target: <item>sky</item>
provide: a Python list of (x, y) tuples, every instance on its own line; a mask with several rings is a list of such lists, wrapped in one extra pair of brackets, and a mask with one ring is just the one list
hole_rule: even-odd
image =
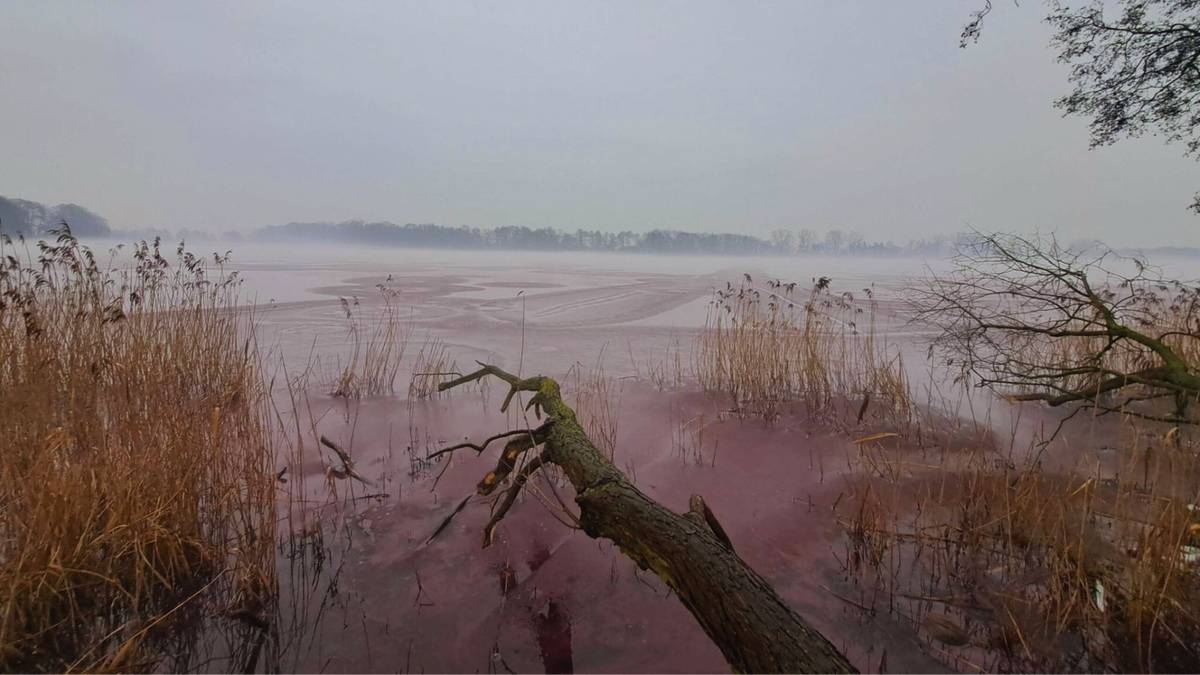
[(0, 2), (0, 196), (87, 205), (119, 228), (186, 228), (219, 232), (293, 221), (383, 220), (477, 226), (517, 225), (640, 231), (659, 227), (765, 235), (775, 229), (852, 230), (872, 240), (897, 241), (966, 229), (1055, 232), (1065, 238), (1096, 237), (1118, 246), (1200, 245), (1200, 217), (1185, 210), (1200, 185), (1200, 164), (1151, 136), (1089, 151), (1086, 119), (1063, 118), (1051, 102), (1069, 90), (1065, 66), (1055, 62), (1041, 4), (997, 2), (978, 45), (960, 50), (959, 34), (975, 2), (552, 2), (122, 2)]

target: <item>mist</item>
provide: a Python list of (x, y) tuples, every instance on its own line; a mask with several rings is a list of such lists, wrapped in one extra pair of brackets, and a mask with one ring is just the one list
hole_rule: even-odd
[(4, 2), (0, 3), (0, 604), (0, 672), (359, 673), (1200, 672), (1200, 0), (616, 1), (517, 0)]
[(0, 112), (5, 157), (0, 166), (0, 194), (45, 202), (81, 203), (106, 216), (116, 229), (243, 231), (282, 223), (359, 219), (479, 227), (521, 226), (644, 232), (656, 228), (765, 235), (778, 228), (856, 231), (870, 240), (903, 240), (966, 229), (1055, 232), (1066, 238), (1098, 238), (1117, 245), (1200, 244), (1196, 217), (1184, 211), (1200, 172), (1178, 149), (1150, 136), (1089, 152), (1085, 120), (1063, 118), (1050, 104), (1067, 90), (1065, 69), (1054, 62), (1041, 7), (1003, 6), (991, 14), (981, 43), (961, 50), (957, 38), (973, 7), (939, 2), (896, 5), (825, 3), (510, 4), (129, 3), (116, 6), (68, 2), (0, 5), (0, 72), (10, 94)]

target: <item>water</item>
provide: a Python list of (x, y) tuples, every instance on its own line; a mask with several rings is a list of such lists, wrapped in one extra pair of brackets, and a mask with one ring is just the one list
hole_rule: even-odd
[[(305, 531), (293, 520), (307, 555), (281, 555), (281, 607), (258, 668), (309, 671), (538, 671), (725, 672), (725, 660), (660, 580), (636, 567), (612, 547), (569, 527), (573, 493), (562, 480), (536, 479), (496, 532), (494, 545), (481, 549), (482, 528), (489, 516), (488, 500), (476, 496), (436, 539), (426, 541), (494, 463), (498, 448), (477, 458), (469, 449), (440, 464), (423, 460), (439, 447), (527, 424), (515, 413), (500, 415), (501, 387), (475, 388), (436, 400), (410, 401), (405, 392), (416, 352), (425, 339), (443, 339), (460, 372), (482, 360), (524, 373), (558, 376), (571, 396), (576, 368), (601, 366), (612, 379), (619, 422), (614, 462), (651, 496), (682, 512), (693, 491), (704, 495), (747, 562), (773, 582), (785, 599), (865, 667), (875, 645), (863, 642), (863, 634), (885, 636), (887, 625), (869, 626), (825, 589), (843, 584), (833, 552), (840, 533), (829, 507), (839, 498), (847, 441), (794, 419), (771, 428), (728, 415), (728, 403), (691, 389), (661, 391), (634, 376), (679, 350), (685, 377), (691, 375), (688, 353), (713, 289), (743, 278), (797, 280), (802, 289), (818, 276), (833, 276), (836, 288), (893, 287), (904, 277), (921, 273), (922, 262), (908, 259), (751, 259), (567, 253), (465, 252), (296, 246), (238, 248), (231, 265), (245, 277), (244, 297), (254, 302), (260, 340), (274, 372), (292, 377), (311, 366), (298, 411), (284, 399), (280, 415), (289, 426), (298, 418), (304, 442), (302, 458), (279, 458), (307, 511)], [(394, 395), (350, 401), (328, 397), (329, 381), (350, 354), (346, 305), (368, 324), (384, 307), (379, 285), (398, 293), (392, 300), (412, 332)], [(369, 485), (328, 479), (325, 470), (338, 461), (314, 441), (323, 434), (349, 451)], [(937, 664), (916, 652), (888, 656), (894, 668), (937, 669)]]
[[(739, 554), (774, 585), (787, 602), (839, 646), (862, 669), (874, 668), (885, 648), (890, 669), (933, 671), (945, 668), (918, 648), (912, 628), (887, 617), (867, 618), (840, 598), (853, 596), (836, 554), (842, 536), (834, 510), (846, 491), (848, 439), (796, 415), (770, 427), (729, 414), (729, 401), (695, 392), (694, 386), (661, 391), (646, 380), (646, 371), (679, 353), (685, 377), (691, 374), (690, 348), (714, 290), (749, 273), (758, 285), (773, 277), (808, 287), (817, 276), (831, 276), (835, 291), (874, 288), (880, 329), (905, 353), (910, 369), (924, 369), (922, 332), (908, 325), (895, 293), (908, 279), (925, 273), (925, 262), (918, 259), (666, 257), (615, 254), (423, 251), (299, 245), (239, 248), (231, 265), (245, 277), (245, 298), (254, 302), (259, 338), (273, 372), (300, 383), (303, 395), (297, 407), (281, 396), (281, 420), (297, 425), (304, 444), (300, 458), (279, 457), (309, 522), (294, 535), (308, 546), (306, 555), (280, 554), (282, 602), (258, 668), (309, 671), (527, 671), (726, 672), (723, 657), (666, 587), (611, 547), (569, 527), (573, 505), (570, 485), (551, 476), (535, 480), (502, 524), (492, 547), (481, 549), (482, 529), (489, 517), (489, 500), (474, 496), (438, 537), (427, 541), (495, 462), (498, 447), (479, 457), (465, 449), (443, 463), (424, 460), (439, 447), (530, 424), (517, 412), (500, 415), (501, 387), (470, 388), (441, 399), (414, 401), (405, 396), (417, 349), (428, 339), (443, 340), (460, 373), (482, 360), (525, 375), (539, 373), (559, 377), (571, 397), (578, 371), (599, 367), (612, 379), (618, 423), (614, 463), (668, 508), (684, 511), (690, 494), (701, 493), (728, 531)], [(328, 396), (333, 376), (351, 354), (346, 308), (369, 324), (385, 306), (381, 289), (388, 289), (412, 333), (394, 394), (353, 401)], [(315, 442), (323, 434), (348, 450), (371, 486), (326, 477), (337, 460)]]

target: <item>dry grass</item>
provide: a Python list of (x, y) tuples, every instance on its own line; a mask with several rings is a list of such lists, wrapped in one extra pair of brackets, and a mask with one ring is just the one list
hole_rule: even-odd
[(53, 243), (40, 243), (36, 253), (5, 238), (0, 244), (0, 432), (5, 444), (0, 467), (0, 667), (7, 670), (136, 669), (154, 666), (154, 634), (187, 604), (218, 597), (229, 611), (257, 614), (273, 590), (274, 476), (267, 399), (249, 314), (235, 310), (237, 275), (223, 273), (219, 256), (213, 265), (180, 249), (173, 263), (162, 257), (157, 243), (135, 246), (132, 267), (108, 271), (64, 229)]
[(438, 385), (447, 379), (447, 375), (457, 375), (457, 365), (450, 355), (448, 347), (441, 338), (427, 336), (416, 357), (413, 367), (413, 373), (408, 390), (409, 398), (415, 400), (436, 398), (443, 394), (438, 391)]
[(935, 330), (930, 346), (963, 381), (987, 387), (1018, 400), (1041, 400), (1057, 406), (1082, 401), (1096, 411), (1172, 423), (1198, 421), (1189, 410), (1200, 396), (1200, 286), (1164, 278), (1161, 272), (1141, 261), (1123, 257), (1101, 246), (1077, 250), (1061, 246), (1052, 238), (983, 233), (964, 243), (946, 273), (932, 273), (905, 291), (915, 320)]
[(683, 388), (685, 380), (685, 358), (680, 340), (672, 334), (660, 358), (656, 358), (652, 355), (640, 361), (635, 356), (633, 347), (631, 342), (627, 344), (630, 362), (636, 378), (649, 381), (660, 391)]
[(714, 468), (716, 464), (717, 444), (714, 440), (711, 444), (706, 437), (707, 421), (706, 415), (700, 414), (688, 417), (684, 415), (682, 410), (672, 410), (672, 431), (671, 440), (673, 453), (685, 462), (691, 462), (698, 466), (708, 465)]
[[(1092, 295), (1081, 311), (1050, 292), (1009, 292), (1028, 287), (1030, 276), (972, 276), (942, 297), (950, 301), (919, 316), (941, 330), (933, 340), (959, 346), (955, 359), (938, 361), (939, 366), (961, 369), (950, 397), (932, 394), (939, 378), (930, 376), (930, 400), (920, 416), (925, 433), (903, 439), (874, 437), (856, 445), (853, 493), (840, 513), (847, 536), (844, 560), (849, 579), (859, 587), (854, 606), (910, 620), (927, 640), (930, 650), (954, 669), (986, 671), (1198, 671), (1200, 664), (1200, 450), (1195, 427), (1163, 425), (1163, 391), (1116, 392), (1096, 389), (1095, 400), (1068, 401), (1040, 432), (1013, 406), (1006, 443), (999, 443), (990, 416), (978, 422), (974, 396), (960, 388), (981, 382), (995, 386), (1003, 396), (1042, 391), (1089, 391), (1103, 381), (1157, 366), (1162, 358), (1143, 342), (1113, 339), (1097, 329)], [(1096, 287), (1118, 322), (1162, 336), (1193, 372), (1200, 361), (1199, 288), (1148, 279), (1140, 263), (1135, 277), (1114, 276), (1097, 266), (1100, 277), (1121, 281)], [(973, 332), (954, 333), (957, 326), (976, 327), (987, 323), (987, 331)], [(1035, 330), (992, 330), (996, 326), (1033, 325)], [(956, 324), (963, 308), (984, 311)]]
[(747, 277), (738, 287), (730, 284), (714, 294), (705, 328), (698, 338), (694, 354), (696, 373), (703, 389), (728, 393), (740, 411), (773, 420), (789, 403), (800, 402), (811, 412), (837, 411), (861, 417), (869, 410), (874, 418), (907, 422), (914, 408), (900, 355), (891, 353), (884, 340), (875, 334), (875, 307), (871, 289), (864, 289), (865, 301), (856, 301), (851, 293), (833, 293), (823, 277), (804, 298), (796, 297), (795, 285), (772, 281), (760, 289)]
[(581, 425), (595, 445), (611, 460), (615, 457), (619, 424), (619, 415), (621, 390), (619, 382), (605, 375), (603, 367), (603, 350), (592, 368), (586, 368), (581, 364), (575, 364), (566, 379), (573, 382), (573, 395), (572, 406)]
[[(860, 585), (862, 605), (911, 619), (937, 644), (951, 666), (999, 670), (1057, 670), (1194, 671), (1200, 663), (1200, 554), (1196, 505), (1200, 495), (1200, 457), (1196, 444), (1181, 439), (1177, 430), (1164, 437), (1126, 423), (1114, 448), (1086, 455), (1075, 468), (1048, 469), (1035, 458), (1015, 464), (991, 451), (920, 459), (893, 450), (873, 457), (868, 475), (859, 481), (854, 509), (843, 521), (849, 534), (845, 559), (850, 576)], [(961, 634), (949, 641), (946, 623), (955, 624)]]
[(336, 397), (357, 398), (364, 396), (389, 395), (395, 393), (395, 380), (405, 353), (412, 329), (411, 324), (402, 325), (398, 310), (393, 303), (396, 292), (381, 286), (382, 308), (378, 316), (372, 321), (362, 317), (360, 304), (356, 298), (351, 301), (340, 297), (342, 309), (349, 324), (348, 335), (352, 348), (348, 362), (340, 366), (331, 388), (331, 395)]

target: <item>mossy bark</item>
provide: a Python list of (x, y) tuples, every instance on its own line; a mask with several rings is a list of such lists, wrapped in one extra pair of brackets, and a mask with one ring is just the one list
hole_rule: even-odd
[[(699, 496), (693, 496), (688, 512), (674, 513), (644, 494), (595, 447), (576, 419), (575, 413), (562, 399), (557, 382), (541, 376), (522, 380), (493, 366), (484, 366), (478, 371), (441, 385), (443, 390), (490, 375), (506, 381), (512, 387), (502, 407), (506, 408), (518, 391), (534, 392), (528, 406), (546, 417), (546, 423), (531, 432), (524, 443), (510, 442), (496, 470), (480, 483), (480, 492), (489, 492), (512, 467), (513, 449), (541, 444), (544, 448), (534, 468), (548, 462), (561, 468), (574, 487), (583, 531), (592, 537), (610, 539), (641, 568), (651, 570), (671, 588), (724, 655), (733, 670), (743, 672), (857, 672), (837, 648), (786, 605), (773, 588), (738, 556), (725, 532)], [(530, 472), (523, 472), (510, 490), (518, 490)], [(490, 540), (490, 530), (485, 536), (485, 546)]]

